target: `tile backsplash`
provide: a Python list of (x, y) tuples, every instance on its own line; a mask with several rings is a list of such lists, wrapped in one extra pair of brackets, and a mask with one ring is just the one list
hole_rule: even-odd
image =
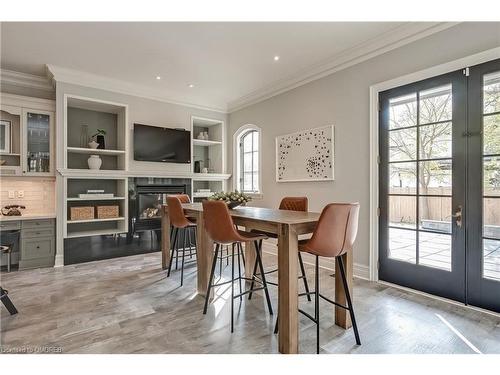
[[(23, 178), (7, 177), (0, 177), (0, 203), (2, 208), (6, 205), (17, 204), (26, 206), (26, 210), (23, 210), (23, 214), (51, 214), (55, 213), (55, 179), (36, 178), (22, 177)], [(9, 193), (14, 196), (9, 199)]]

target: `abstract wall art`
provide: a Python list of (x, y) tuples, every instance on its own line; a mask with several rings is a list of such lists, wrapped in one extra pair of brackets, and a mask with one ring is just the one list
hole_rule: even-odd
[(305, 181), (325, 181), (334, 179), (334, 125), (328, 125), (323, 127), (305, 130), (290, 134), (276, 137), (276, 182), (282, 182)]

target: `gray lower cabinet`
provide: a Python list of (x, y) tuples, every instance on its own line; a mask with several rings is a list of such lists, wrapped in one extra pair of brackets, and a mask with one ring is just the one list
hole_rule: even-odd
[(19, 268), (20, 270), (25, 269), (43, 267), (50, 267), (54, 266), (55, 252), (55, 220), (51, 219), (46, 219), (42, 220), (22, 220)]

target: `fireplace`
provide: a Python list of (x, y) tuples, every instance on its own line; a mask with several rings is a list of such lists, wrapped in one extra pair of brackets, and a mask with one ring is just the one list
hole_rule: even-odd
[(161, 213), (160, 211), (161, 205), (166, 203), (166, 198), (168, 194), (189, 194), (191, 187), (191, 181), (187, 179), (144, 178), (129, 179), (129, 236), (133, 236), (138, 233), (146, 231), (159, 231), (161, 228)]

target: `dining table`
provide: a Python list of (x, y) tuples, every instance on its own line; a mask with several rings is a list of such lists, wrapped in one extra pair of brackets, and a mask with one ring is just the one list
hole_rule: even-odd
[[(229, 211), (233, 221), (238, 227), (243, 227), (248, 231), (254, 229), (276, 234), (278, 239), (278, 307), (279, 315), (278, 348), (279, 352), (293, 354), (298, 353), (299, 344), (298, 277), (298, 236), (313, 233), (321, 214), (314, 212), (293, 211), (247, 206), (240, 206)], [(186, 216), (195, 219), (197, 227), (196, 235), (197, 273), (197, 291), (201, 296), (206, 294), (210, 273), (210, 268), (214, 254), (213, 242), (205, 230), (203, 208), (201, 203), (190, 203), (182, 205)], [(161, 208), (162, 226), (161, 244), (162, 256), (162, 268), (167, 270), (171, 255), (170, 250), (171, 227), (168, 212), (168, 205), (164, 204)], [(253, 242), (247, 242), (245, 246), (245, 273), (247, 277), (251, 277), (255, 260), (255, 250)], [(334, 306), (333, 311), (335, 324), (346, 329), (351, 328), (351, 321), (347, 310)], [(335, 301), (342, 305), (346, 305), (344, 289), (337, 263), (335, 262)], [(350, 251), (342, 255), (346, 269), (347, 283), (352, 295), (352, 285), (353, 269), (352, 252)]]

